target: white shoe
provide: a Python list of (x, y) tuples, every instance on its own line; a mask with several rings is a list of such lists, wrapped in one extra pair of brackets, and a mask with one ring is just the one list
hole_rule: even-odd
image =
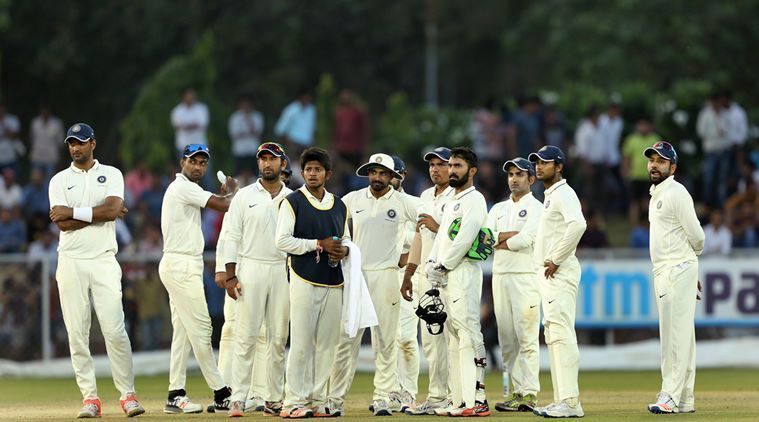
[(245, 413), (260, 412), (264, 411), (264, 407), (265, 403), (264, 399), (260, 397), (252, 397), (247, 399), (245, 403)]
[(201, 413), (203, 409), (202, 405), (191, 402), (187, 396), (176, 396), (172, 401), (167, 401), (164, 408), (164, 412), (168, 414), (191, 413)]
[(373, 411), (374, 416), (390, 416), (392, 415), (390, 407), (387, 401), (381, 399), (379, 400), (375, 400), (372, 405)]
[(101, 418), (101, 404), (99, 398), (92, 398), (90, 399), (85, 399), (83, 402), (83, 406), (79, 412), (77, 418)]
[(440, 409), (447, 409), (451, 403), (446, 399), (437, 401), (428, 399), (428, 400), (420, 404), (413, 406), (409, 408), (404, 411), (405, 414), (410, 416), (431, 415), (435, 415), (435, 410)]
[(674, 402), (672, 398), (666, 393), (662, 391), (659, 394), (655, 403), (648, 405), (648, 409), (651, 413), (658, 414), (667, 414), (678, 413), (678, 406)]
[(558, 403), (553, 406), (550, 406), (543, 411), (543, 416), (549, 418), (580, 418), (584, 417), (584, 412), (579, 401), (578, 401), (576, 406), (571, 406), (565, 401), (563, 401)]
[(391, 413), (402, 412), (402, 408), (403, 404), (401, 398), (401, 393), (397, 392), (393, 392), (388, 395), (388, 401), (387, 401), (389, 409)]
[(442, 407), (434, 408), (434, 414), (437, 416), (448, 416), (450, 412), (455, 411), (458, 407), (459, 406), (454, 406), (452, 402), (448, 401), (447, 405), (446, 405)]
[(687, 404), (681, 403), (678, 407), (678, 413), (695, 413), (695, 409), (694, 404)]
[(551, 403), (546, 406), (536, 407), (533, 410), (533, 414), (537, 416), (541, 416), (545, 417), (546, 416), (545, 412), (549, 409), (558, 406), (559, 403), (555, 402)]

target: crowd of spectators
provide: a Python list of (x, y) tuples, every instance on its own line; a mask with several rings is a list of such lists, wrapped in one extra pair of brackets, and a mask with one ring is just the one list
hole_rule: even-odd
[[(565, 150), (569, 160), (565, 174), (580, 195), (589, 227), (579, 245), (584, 248), (628, 247), (647, 248), (649, 239), (647, 215), (649, 182), (643, 149), (661, 139), (650, 116), (627, 121), (623, 104), (612, 102), (603, 108), (591, 107), (573, 130), (561, 110), (534, 97), (522, 97), (514, 110), (508, 110), (491, 101), (473, 111), (469, 131), (472, 144), (481, 161), (477, 182), (490, 206), (507, 197), (506, 176), (500, 169), (505, 159), (529, 154), (544, 145), (555, 145)], [(54, 280), (55, 263), (45, 275), (36, 259), (54, 255), (58, 238), (57, 228), (49, 222), (47, 184), (54, 173), (69, 164), (68, 155), (62, 142), (65, 124), (44, 104), (25, 132), (20, 119), (0, 104), (0, 254), (27, 253), (29, 264), (2, 265), (0, 272), (0, 344), (10, 344), (8, 356), (22, 356), (21, 344), (38, 346), (39, 339), (19, 340), (18, 328), (39, 323), (28, 314), (39, 307), (40, 276)], [(705, 255), (727, 255), (732, 248), (759, 247), (758, 219), (759, 147), (749, 142), (746, 112), (725, 92), (717, 92), (709, 98), (698, 117), (697, 126), (703, 168), (690, 173), (689, 180), (700, 174), (702, 189), (691, 189), (707, 233)], [(140, 351), (165, 346), (168, 323), (165, 292), (155, 269), (163, 247), (160, 226), (161, 206), (165, 189), (179, 170), (178, 163), (169, 162), (160, 173), (148, 168), (146, 162), (139, 159), (133, 167), (122, 169), (125, 179), (125, 204), (130, 211), (116, 226), (120, 251), (138, 255), (136, 260), (122, 260), (125, 310), (128, 332)], [(234, 172), (244, 185), (256, 179), (255, 151), (266, 133), (285, 144), (290, 157), (297, 159), (300, 151), (314, 144), (317, 121), (312, 91), (301, 88), (291, 103), (287, 104), (270, 129), (251, 95), (241, 95), (228, 122), (228, 135), (234, 160)], [(373, 149), (370, 118), (353, 91), (342, 89), (332, 119), (333, 134), (330, 149), (335, 159), (335, 175), (327, 188), (339, 195), (366, 185), (352, 173)], [(208, 107), (199, 100), (193, 88), (187, 88), (169, 117), (176, 134), (174, 141), (177, 150), (189, 143), (207, 143)], [(214, 249), (223, 216), (213, 211), (204, 211), (202, 225), (208, 251)], [(425, 168), (416, 168), (412, 158), (406, 160), (409, 174), (403, 188), (415, 195), (429, 185)], [(605, 227), (608, 219), (627, 221), (629, 243), (612, 244)], [(213, 319), (222, 318), (223, 292), (213, 287), (213, 274), (209, 273), (207, 294)], [(51, 317), (54, 329), (63, 330), (56, 302)], [(65, 335), (55, 332), (56, 348), (65, 347)], [(295, 161), (292, 186), (302, 183)], [(537, 197), (543, 199), (539, 182), (533, 187)], [(202, 183), (211, 188), (213, 170)]]

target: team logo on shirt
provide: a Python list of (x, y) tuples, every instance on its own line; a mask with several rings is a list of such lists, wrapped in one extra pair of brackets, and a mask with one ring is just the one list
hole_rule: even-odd
[(659, 201), (658, 202), (656, 206), (657, 209), (661, 209), (662, 205), (662, 201), (661, 200)]
[(102, 175), (98, 177), (97, 180), (100, 183), (104, 183), (106, 180), (106, 176)]
[(527, 210), (521, 210), (518, 215), (523, 218), (524, 217), (527, 215)]
[(392, 209), (391, 209), (387, 211), (387, 216), (392, 219), (396, 217), (396, 211)]
[(550, 205), (550, 200), (547, 200), (545, 204), (545, 209), (548, 209)]

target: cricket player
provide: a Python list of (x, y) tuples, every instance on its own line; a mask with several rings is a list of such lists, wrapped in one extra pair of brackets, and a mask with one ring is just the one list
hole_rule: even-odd
[[(266, 372), (268, 347), (265, 325), (264, 323), (259, 334), (255, 350), (251, 382), (247, 400), (244, 407), (244, 412), (263, 412), (265, 403), (264, 397), (267, 383), (267, 376)], [(218, 366), (224, 380), (232, 380), (232, 367), (234, 352), (236, 316), (237, 312), (237, 301), (226, 294), (223, 311), (224, 315), (224, 323), (222, 327), (219, 349)], [(226, 220), (227, 214), (225, 214), (217, 243), (216, 258), (215, 282), (218, 287), (226, 289), (226, 282), (227, 278), (223, 255), (226, 238)]]
[(285, 168), (284, 151), (280, 144), (266, 141), (258, 147), (257, 156), (260, 177), (257, 182), (240, 190), (231, 203), (226, 222), (225, 261), (227, 280), (237, 280), (236, 286), (227, 289), (229, 296), (238, 302), (236, 315), (234, 355), (232, 369), (232, 394), (229, 416), (241, 418), (245, 409), (245, 401), (250, 387), (255, 349), (262, 325), (266, 320), (268, 350), (267, 387), (264, 412), (273, 416), (280, 416), (284, 394), (284, 377), (285, 347), (288, 335), (289, 313), (289, 288), (286, 269), (286, 253), (272, 246), (275, 242), (277, 213), (282, 200), (292, 192), (280, 179), (280, 173)]
[[(439, 287), (448, 313), (448, 319), (445, 324), (448, 339), (451, 391), (453, 404), (447, 412), (449, 416), (490, 416), (490, 410), (486, 399), (484, 381), (486, 362), (486, 353), (480, 326), (480, 304), (483, 276), (479, 263), (465, 256), (487, 221), (487, 206), (484, 197), (473, 186), (478, 164), (477, 155), (468, 147), (452, 148), (449, 163), (449, 184), (455, 189), (453, 198), (446, 204), (441, 223), (441, 231), (436, 238), (425, 269), (430, 285)], [(454, 229), (459, 226), (457, 235)]]
[(494, 406), (497, 411), (533, 411), (537, 403), (537, 394), (539, 390), (539, 342), (540, 294), (535, 275), (536, 269), (533, 256), (533, 246), (538, 225), (543, 209), (542, 203), (533, 197), (531, 187), (535, 180), (535, 169), (527, 159), (519, 157), (506, 162), (503, 167), (511, 194), (508, 200), (495, 204), (489, 212), (487, 225), (493, 232), (497, 240), (494, 256), (492, 285), (495, 314), (498, 328), (498, 335), (505, 373), (513, 386), (505, 401)]
[(342, 412), (327, 403), (327, 384), (340, 335), (343, 287), (343, 276), (340, 262), (348, 253), (348, 248), (342, 245), (341, 240), (350, 238), (347, 223), (347, 209), (344, 203), (326, 190), (323, 185), (332, 176), (332, 162), (327, 152), (320, 148), (307, 148), (299, 157), (305, 184), (285, 198), (280, 207), (276, 224), (276, 247), (287, 253), (290, 285), (290, 314), (291, 326), (290, 347), (286, 369), (285, 401), (280, 417), (295, 418), (339, 416)]
[(210, 158), (210, 152), (207, 146), (200, 144), (190, 144), (185, 147), (180, 161), (181, 171), (167, 188), (162, 205), (161, 226), (164, 240), (163, 255), (159, 265), (159, 275), (169, 295), (173, 332), (171, 349), (169, 394), (164, 409), (164, 413), (202, 413), (202, 405), (190, 401), (185, 390), (187, 360), (192, 349), (208, 386), (214, 391), (214, 402), (208, 407), (208, 411), (228, 410), (230, 391), (220, 373), (215, 361), (210, 339), (212, 327), (203, 287), (203, 258), (204, 240), (200, 225), (200, 209), (206, 207), (222, 212), (226, 212), (238, 186), (234, 179), (228, 177), (222, 188), (222, 195), (216, 195), (202, 189), (198, 183), (206, 172)]
[[(412, 301), (400, 301), (399, 327), (397, 336), (398, 350), (398, 376), (400, 388), (400, 411), (404, 413), (407, 409), (415, 407), (415, 402), (418, 391), (419, 361), (419, 352), (418, 335), (419, 319), (415, 313), (418, 303), (418, 293)], [(405, 229), (405, 236), (401, 236), (401, 256), (399, 262), (399, 288), (403, 281), (411, 245), (416, 232), (416, 221), (407, 221)], [(406, 194), (402, 185), (407, 173), (405, 164), (399, 156), (393, 155), (394, 169), (400, 178), (394, 177), (389, 184), (398, 192)], [(419, 203), (419, 199), (414, 197)]]
[(290, 158), (286, 155), (285, 154), (284, 158), (287, 164), (286, 165), (285, 169), (280, 173), (280, 177), (285, 186), (289, 188), (292, 174), (291, 163)]
[(93, 130), (88, 124), (78, 123), (69, 128), (65, 139), (72, 161), (68, 168), (56, 174), (49, 183), (50, 219), (61, 229), (58, 250), (58, 264), (56, 273), (62, 313), (68, 336), (71, 359), (77, 382), (84, 399), (82, 408), (78, 414), (79, 419), (101, 417), (102, 407), (97, 390), (94, 364), (89, 348), (91, 313), (94, 307), (105, 341), (114, 383), (120, 394), (120, 406), (127, 416), (136, 416), (145, 412), (136, 397), (135, 391), (131, 347), (125, 328), (122, 304), (121, 268), (115, 257), (118, 248), (115, 233), (115, 220), (124, 216), (127, 211), (123, 206), (124, 184), (122, 173), (114, 167), (101, 164), (95, 159), (93, 153), (97, 144)]
[(648, 405), (648, 411), (658, 414), (695, 413), (694, 397), (696, 348), (694, 323), (697, 289), (701, 290), (698, 278), (698, 256), (703, 251), (705, 237), (694, 208), (693, 200), (687, 189), (674, 179), (678, 158), (677, 153), (670, 143), (661, 141), (646, 149), (643, 154), (649, 159), (647, 167), (652, 185), (650, 189), (649, 217), (651, 233), (650, 252), (653, 266), (654, 286), (659, 317), (659, 327), (661, 346), (661, 362), (662, 386), (656, 402)]
[[(362, 269), (380, 325), (371, 328), (372, 345), (375, 356), (375, 365), (373, 402), (370, 408), (376, 416), (385, 416), (401, 410), (400, 389), (397, 370), (398, 360), (397, 336), (399, 324), (400, 293), (398, 287), (398, 275), (402, 241), (406, 235), (406, 222), (414, 223), (419, 202), (412, 197), (392, 189), (390, 182), (394, 177), (401, 178), (396, 172), (392, 156), (380, 153), (371, 156), (368, 162), (357, 169), (356, 175), (369, 178), (369, 187), (348, 193), (343, 199), (348, 209), (353, 229), (353, 240), (362, 252)], [(360, 329), (355, 337), (351, 338), (342, 332), (330, 378), (329, 401), (337, 408), (342, 408), (355, 373), (360, 344), (364, 329)]]
[(544, 209), (539, 221), (534, 247), (534, 258), (538, 268), (536, 272), (543, 310), (544, 333), (547, 346), (555, 401), (548, 406), (535, 408), (534, 413), (545, 417), (558, 418), (583, 417), (584, 413), (579, 398), (578, 376), (579, 364), (579, 353), (574, 325), (575, 321), (577, 293), (581, 275), (581, 267), (575, 255), (577, 245), (586, 228), (586, 224), (577, 195), (562, 176), (565, 163), (564, 153), (556, 146), (545, 146), (528, 157), (530, 161), (536, 163), (536, 174), (538, 179), (543, 182), (545, 190)]
[[(400, 293), (406, 301), (418, 300), (421, 295), (432, 288), (423, 271), (417, 271), (419, 263), (427, 261), (439, 228), (445, 205), (453, 196), (454, 188), (449, 186), (449, 169), (450, 149), (443, 147), (437, 147), (423, 156), (428, 165), (428, 172), (433, 186), (423, 191), (420, 197), (422, 204), (418, 212), (417, 233), (411, 245), (411, 251), (419, 251), (419, 258), (410, 256), (406, 267)], [(421, 329), (422, 348), (428, 363), (429, 382), (427, 400), (404, 412), (408, 415), (432, 415), (438, 410), (448, 409), (450, 402), (450, 395), (448, 379), (448, 347), (445, 335), (432, 335), (425, 329)]]

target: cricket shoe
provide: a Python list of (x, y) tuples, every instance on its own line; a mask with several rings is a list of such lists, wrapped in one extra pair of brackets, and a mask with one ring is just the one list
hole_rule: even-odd
[(448, 406), (434, 409), (434, 414), (437, 416), (443, 416), (448, 417), (450, 412), (456, 411), (456, 409), (465, 407), (464, 403), (461, 403), (459, 407), (454, 406), (452, 402), (449, 402)]
[(245, 413), (260, 412), (264, 411), (265, 401), (260, 397), (252, 397), (247, 399), (245, 403)]
[(307, 418), (312, 417), (314, 413), (312, 409), (302, 406), (295, 406), (291, 407), (285, 408), (280, 412), (280, 417), (285, 418)]
[(77, 418), (97, 418), (101, 417), (102, 411), (102, 407), (99, 398), (92, 398), (83, 400), (83, 405), (82, 409), (78, 412)]
[(695, 413), (695, 408), (693, 404), (690, 404), (680, 403), (678, 407), (678, 413)]
[(533, 414), (537, 416), (541, 416), (545, 417), (546, 415), (545, 411), (546, 412), (549, 408), (552, 408), (559, 405), (558, 401), (545, 406), (539, 407), (535, 407), (533, 410)]
[(375, 416), (391, 416), (392, 414), (389, 404), (386, 400), (382, 399), (378, 399), (380, 400), (375, 400), (372, 404), (370, 408), (374, 415)]
[(504, 402), (497, 402), (494, 407), (496, 411), (503, 412), (518, 411), (518, 407), (517, 403), (519, 400), (519, 395), (513, 392), (510, 396), (506, 397)]
[(264, 407), (263, 416), (279, 416), (283, 408), (282, 401), (266, 401)]
[(214, 402), (207, 406), (207, 412), (212, 413), (224, 411), (228, 411), (230, 407), (231, 401), (231, 389), (228, 387), (224, 387), (218, 391), (214, 391), (215, 396), (214, 398)]
[(137, 399), (135, 393), (128, 393), (125, 399), (120, 401), (121, 408), (128, 417), (132, 417), (140, 415), (145, 413), (145, 409), (141, 405)]
[(446, 399), (441, 400), (437, 401), (428, 399), (428, 400), (420, 404), (411, 407), (405, 410), (405, 414), (409, 416), (435, 415), (436, 409), (446, 409), (450, 406), (450, 402)]
[(333, 405), (329, 402), (328, 404), (320, 405), (313, 408), (313, 418), (323, 418), (338, 417), (342, 416), (343, 411), (341, 407)]
[(667, 414), (678, 413), (678, 407), (670, 396), (666, 393), (662, 391), (659, 394), (655, 403), (648, 405), (648, 409), (651, 413), (658, 414)]
[(572, 406), (565, 400), (558, 403), (554, 406), (550, 406), (543, 411), (543, 416), (547, 418), (580, 418), (584, 417), (584, 412), (582, 408), (581, 404), (578, 400), (576, 405)]
[(235, 401), (231, 403), (229, 410), (227, 414), (228, 417), (242, 417), (244, 416), (245, 404), (243, 401)]
[(481, 417), (490, 416), (491, 414), (487, 400), (483, 402), (479, 401), (475, 401), (475, 406), (470, 408), (464, 407), (460, 407), (456, 409), (449, 411), (448, 416), (455, 417)]
[(172, 399), (167, 401), (164, 408), (164, 413), (170, 414), (191, 413), (201, 413), (203, 409), (201, 405), (191, 402), (188, 397), (183, 395), (184, 396), (178, 396)]
[(533, 411), (537, 405), (537, 399), (535, 394), (528, 394), (523, 396), (520, 394), (512, 394), (512, 396), (504, 402), (495, 404), (495, 408), (497, 411), (508, 412), (533, 412)]

